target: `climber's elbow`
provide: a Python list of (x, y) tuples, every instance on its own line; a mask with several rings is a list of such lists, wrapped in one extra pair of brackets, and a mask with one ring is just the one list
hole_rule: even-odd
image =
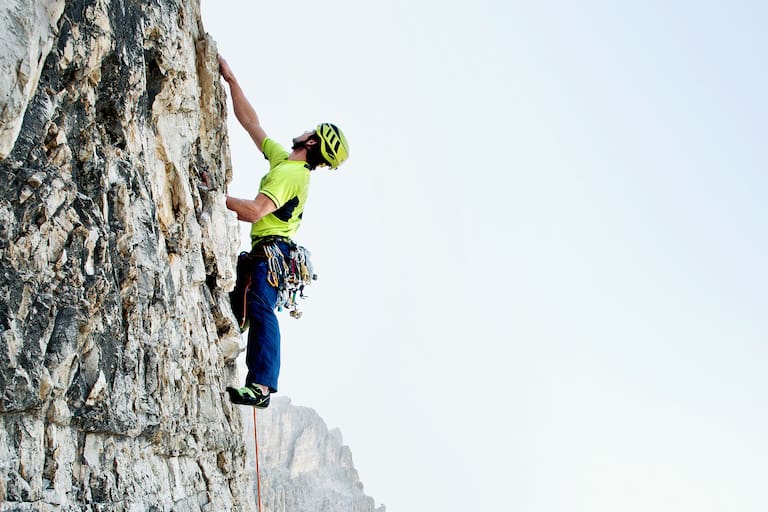
[(275, 204), (270, 198), (260, 192), (254, 200), (233, 198), (228, 196), (226, 200), (227, 208), (233, 211), (237, 214), (239, 220), (246, 222), (254, 223), (277, 209)]

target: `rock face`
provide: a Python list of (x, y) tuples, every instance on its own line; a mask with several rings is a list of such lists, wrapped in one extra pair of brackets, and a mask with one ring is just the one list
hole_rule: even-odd
[[(262, 490), (262, 501), (265, 512), (385, 512), (385, 506), (376, 507), (373, 498), (366, 496), (353, 463), (351, 450), (343, 444), (340, 430), (329, 430), (320, 416), (312, 409), (292, 405), (289, 399), (273, 397), (271, 407), (257, 413), (260, 467)], [(251, 456), (253, 456), (253, 432), (245, 434)]]
[(0, 13), (0, 27), (4, 28), (0, 34), (0, 96), (3, 102), (0, 112), (0, 159), (8, 155), (19, 132), (27, 104), (36, 88), (44, 62), (53, 45), (58, 22), (63, 12), (65, 2), (61, 0), (42, 2), (34, 2), (26, 0), (4, 0), (4, 5)]
[(254, 511), (251, 476), (246, 472), (240, 416), (223, 396), (224, 386), (236, 381), (234, 363), (240, 340), (226, 297), (234, 282), (234, 262), (238, 244), (236, 221), (226, 212), (224, 192), (230, 169), (223, 115), (225, 96), (219, 80), (215, 48), (203, 33), (197, 0), (3, 0), (0, 10), (0, 406), (0, 510), (185, 511)]

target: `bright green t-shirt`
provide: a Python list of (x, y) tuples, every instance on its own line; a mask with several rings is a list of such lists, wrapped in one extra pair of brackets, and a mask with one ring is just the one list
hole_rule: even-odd
[(251, 237), (252, 241), (268, 236), (282, 236), (291, 238), (299, 228), (310, 184), (310, 171), (305, 162), (288, 160), (289, 153), (278, 143), (268, 137), (263, 143), (262, 151), (270, 164), (270, 168), (267, 174), (261, 179), (259, 191), (268, 197), (276, 204), (277, 210), (252, 224), (251, 231)]

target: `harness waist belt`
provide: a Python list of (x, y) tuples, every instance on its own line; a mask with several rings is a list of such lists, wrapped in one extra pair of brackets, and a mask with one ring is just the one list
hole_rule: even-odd
[(264, 249), (265, 246), (277, 243), (284, 243), (290, 246), (293, 244), (292, 239), (282, 236), (276, 235), (272, 235), (257, 239), (252, 242), (252, 246), (251, 255), (257, 257), (268, 257)]

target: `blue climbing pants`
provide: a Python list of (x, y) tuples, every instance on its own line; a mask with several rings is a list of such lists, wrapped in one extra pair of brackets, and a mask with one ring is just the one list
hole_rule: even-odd
[[(269, 264), (267, 258), (256, 258), (252, 273), (252, 282), (247, 295), (247, 303), (249, 322), (248, 342), (246, 354), (246, 361), (248, 372), (246, 379), (246, 384), (261, 384), (269, 387), (271, 392), (276, 392), (280, 366), (280, 334), (279, 325), (275, 310), (278, 298), (278, 290), (270, 284), (267, 279)], [(283, 254), (288, 254), (288, 246), (283, 243), (277, 243)]]

